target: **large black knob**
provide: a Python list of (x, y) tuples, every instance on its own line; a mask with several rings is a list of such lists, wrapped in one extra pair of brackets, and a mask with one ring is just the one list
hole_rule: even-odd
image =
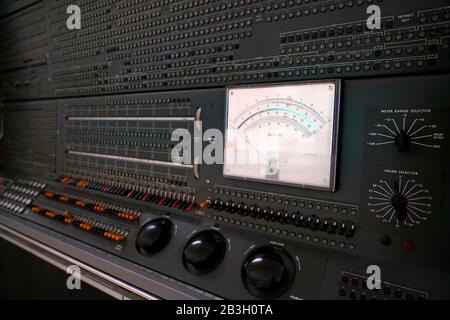
[(395, 144), (397, 148), (397, 151), (402, 153), (404, 152), (408, 152), (410, 147), (410, 137), (407, 132), (406, 132), (403, 130), (401, 130), (399, 134), (395, 137)]
[(218, 267), (218, 266), (222, 261), (226, 253), (227, 246), (226, 241), (223, 235), (217, 231), (213, 230), (207, 230), (198, 233), (191, 238), (190, 238), (183, 251), (183, 264), (188, 271), (196, 275), (203, 275), (211, 272)]
[(295, 265), (293, 260), (289, 254), (284, 249), (272, 246), (266, 246), (254, 250), (246, 258), (242, 267), (242, 278), (245, 286), (250, 293), (254, 296), (261, 299), (273, 299), (278, 297), (285, 293), (291, 286), (295, 277)]
[(151, 221), (143, 226), (140, 230), (137, 236), (136, 243), (136, 248), (140, 254), (148, 256), (156, 253), (160, 251), (170, 242), (172, 234), (173, 224), (169, 219), (165, 218), (160, 218)]
[(397, 181), (395, 181), (394, 186), (394, 194), (391, 199), (391, 203), (395, 211), (398, 220), (400, 221), (404, 221), (408, 216), (408, 201), (404, 195), (401, 192), (399, 185)]

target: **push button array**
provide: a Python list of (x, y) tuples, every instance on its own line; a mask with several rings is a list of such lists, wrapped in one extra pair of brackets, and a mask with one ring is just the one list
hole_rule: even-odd
[(5, 192), (2, 196), (7, 199), (14, 201), (26, 206), (30, 204), (31, 204), (32, 200), (31, 198), (24, 196), (23, 195), (9, 192)]
[(6, 209), (15, 213), (21, 213), (25, 210), (25, 206), (6, 199), (1, 199), (0, 197), (0, 208)]
[(217, 187), (213, 190), (215, 194), (236, 198), (235, 202), (241, 201), (246, 202), (249, 200), (260, 202), (264, 202), (270, 205), (273, 204), (281, 204), (295, 208), (314, 210), (325, 212), (330, 212), (334, 214), (338, 214), (356, 216), (358, 213), (358, 209), (356, 205), (346, 204), (339, 204), (321, 200), (308, 199), (297, 197), (292, 197), (284, 195), (274, 194), (267, 194), (254, 191), (229, 189), (224, 187)]
[(69, 211), (54, 210), (46, 209), (36, 205), (34, 205), (30, 208), (32, 212), (53, 220), (62, 222), (66, 224), (75, 226), (79, 229), (92, 233), (96, 234), (113, 241), (118, 242), (124, 241), (128, 235), (128, 231), (124, 229), (101, 222), (92, 219), (78, 214), (75, 214)]
[(341, 299), (358, 300), (424, 300), (428, 299), (428, 293), (383, 281), (381, 284), (381, 289), (377, 289), (369, 290), (367, 284), (367, 277), (347, 272), (343, 272), (340, 281), (340, 286), (338, 290), (338, 295)]
[(79, 199), (69, 196), (59, 194), (49, 191), (45, 191), (44, 196), (49, 199), (68, 204), (81, 208), (89, 210), (97, 213), (115, 217), (119, 219), (124, 220), (130, 222), (139, 221), (140, 216), (141, 214), (132, 210), (128, 209), (120, 208), (114, 208), (114, 206), (97, 201), (85, 198)]
[(20, 185), (34, 189), (41, 190), (45, 188), (46, 186), (46, 184), (42, 182), (30, 179), (18, 179), (17, 183)]
[(116, 187), (109, 185), (84, 180), (80, 180), (69, 177), (57, 178), (57, 181), (64, 184), (71, 185), (84, 189), (88, 189), (123, 197), (134, 200), (140, 201), (170, 208), (182, 210), (186, 212), (191, 212), (195, 207), (195, 197), (173, 192), (153, 189), (142, 191), (125, 187)]
[(242, 216), (248, 216), (256, 219), (260, 219), (281, 224), (286, 224), (308, 229), (315, 231), (325, 232), (329, 234), (337, 234), (349, 238), (354, 237), (356, 230), (356, 225), (350, 221), (345, 221), (339, 222), (335, 219), (331, 217), (324, 219), (314, 215), (303, 214), (299, 212), (292, 213), (282, 209), (275, 209), (268, 207), (262, 208), (257, 205), (248, 205), (244, 202), (236, 203), (230, 200), (226, 201), (220, 199), (216, 199), (208, 202), (208, 208), (219, 211), (224, 211), (231, 214), (236, 214)]
[[(40, 190), (46, 186), (44, 183), (38, 181), (27, 179), (18, 179), (16, 183), (9, 179), (8, 187), (10, 187), (0, 195), (0, 207), (5, 209), (14, 213), (23, 213), (26, 207), (30, 205), (34, 199), (39, 195)], [(6, 187), (6, 183), (2, 184)]]

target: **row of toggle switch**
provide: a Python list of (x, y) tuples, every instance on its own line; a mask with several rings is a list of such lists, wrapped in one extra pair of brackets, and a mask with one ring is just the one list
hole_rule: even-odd
[(21, 213), (25, 210), (25, 206), (22, 205), (8, 200), (6, 199), (1, 199), (0, 197), (0, 208), (2, 208), (6, 209), (15, 213)]
[(208, 208), (220, 211), (225, 211), (232, 214), (237, 214), (243, 216), (249, 216), (253, 218), (284, 224), (290, 224), (299, 227), (310, 229), (313, 231), (318, 231), (341, 235), (350, 238), (354, 236), (356, 232), (356, 225), (350, 221), (339, 222), (333, 218), (328, 218), (324, 219), (316, 216), (317, 215), (308, 215), (297, 212), (291, 213), (281, 209), (279, 210), (267, 207), (265, 208), (261, 208), (257, 205), (248, 205), (242, 202), (238, 204), (232, 201), (225, 201), (220, 199), (216, 199), (208, 202), (202, 206), (207, 206)]
[(122, 208), (118, 208), (112, 205), (103, 203), (98, 201), (85, 198), (81, 199), (76, 199), (66, 195), (57, 194), (48, 190), (43, 193), (47, 199), (51, 199), (60, 202), (73, 205), (83, 209), (87, 209), (99, 213), (115, 217), (119, 219), (124, 220), (131, 222), (138, 221), (140, 217), (141, 213), (131, 210)]
[(10, 182), (7, 186), (7, 191), (0, 195), (0, 207), (8, 210), (14, 213), (20, 213), (24, 212), (25, 208), (32, 203), (33, 199), (39, 195), (39, 191), (46, 186), (44, 183), (29, 179), (19, 179), (15, 182), (9, 179)]
[(20, 185), (34, 189), (41, 190), (45, 188), (46, 186), (46, 184), (45, 183), (29, 179), (25, 179), (21, 178), (17, 180), (17, 183)]
[(39, 195), (39, 191), (37, 189), (33, 189), (15, 184), (14, 184), (8, 189), (31, 197), (36, 197)]
[(84, 188), (127, 198), (157, 205), (190, 212), (195, 208), (195, 197), (184, 195), (177, 193), (155, 189), (137, 190), (133, 190), (132, 187), (128, 188), (122, 187), (116, 187), (100, 183), (85, 181), (87, 180), (80, 180), (69, 177), (60, 177), (55, 181), (68, 185), (72, 185), (84, 189)]
[(32, 199), (23, 195), (16, 193), (8, 192), (6, 192), (1, 196), (6, 199), (12, 200), (19, 203), (24, 205), (27, 206), (32, 203)]
[(36, 205), (31, 205), (31, 211), (35, 213), (46, 217), (54, 220), (62, 222), (66, 224), (72, 225), (82, 230), (90, 232), (99, 235), (103, 237), (117, 242), (124, 241), (128, 235), (128, 231), (122, 229), (102, 222), (96, 221), (90, 218), (67, 211), (48, 210), (40, 207)]

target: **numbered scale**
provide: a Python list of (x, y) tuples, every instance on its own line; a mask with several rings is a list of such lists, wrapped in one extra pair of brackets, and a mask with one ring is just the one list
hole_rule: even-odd
[(227, 118), (224, 172), (225, 176), (240, 179), (248, 179), (280, 184), (288, 184), (303, 187), (330, 190), (334, 190), (335, 176), (336, 146), (335, 139), (337, 130), (339, 106), (338, 101), (340, 83), (336, 81), (329, 82), (300, 83), (288, 85), (241, 87), (230, 88), (227, 92)]
[(386, 223), (394, 223), (397, 228), (401, 225), (411, 227), (426, 222), (432, 213), (432, 197), (429, 190), (424, 185), (413, 178), (400, 174), (394, 180), (380, 179), (376, 184), (375, 182), (369, 190), (368, 206), (372, 215)]
[(446, 132), (448, 117), (445, 113), (445, 108), (418, 108), (414, 107), (404, 108), (391, 108), (375, 107), (368, 109), (366, 123), (365, 159), (371, 161), (388, 163), (415, 163), (420, 164), (433, 163), (434, 165), (442, 163), (444, 165), (447, 160), (447, 147)]
[(363, 180), (365, 186), (361, 195), (361, 210), (366, 213), (363, 218), (363, 223), (378, 232), (389, 235), (401, 235), (406, 236), (411, 240), (420, 238), (425, 239), (437, 238), (441, 235), (435, 230), (439, 230), (442, 219), (442, 190), (444, 186), (445, 174), (439, 170), (431, 170), (425, 167), (407, 167), (379, 165), (366, 165), (363, 169), (365, 173)]
[(367, 144), (372, 147), (378, 147), (390, 145), (395, 147), (398, 152), (407, 152), (414, 148), (440, 149), (442, 142), (444, 139), (444, 134), (439, 131), (437, 124), (428, 122), (423, 116), (422, 113), (416, 114), (412, 114), (406, 113), (398, 114), (393, 112), (389, 117), (384, 118), (381, 122), (375, 124), (373, 132), (369, 132), (369, 140)]

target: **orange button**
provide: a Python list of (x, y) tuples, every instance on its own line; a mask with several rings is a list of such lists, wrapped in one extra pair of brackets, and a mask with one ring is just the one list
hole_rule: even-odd
[(212, 202), (209, 200), (205, 200), (201, 202), (200, 201), (199, 207), (200, 209), (204, 209), (204, 208), (208, 207), (208, 205)]
[(64, 202), (68, 202), (70, 199), (66, 196), (60, 196), (59, 199)]
[(37, 207), (32, 207), (31, 210), (35, 213), (39, 213), (39, 212), (41, 209)]

